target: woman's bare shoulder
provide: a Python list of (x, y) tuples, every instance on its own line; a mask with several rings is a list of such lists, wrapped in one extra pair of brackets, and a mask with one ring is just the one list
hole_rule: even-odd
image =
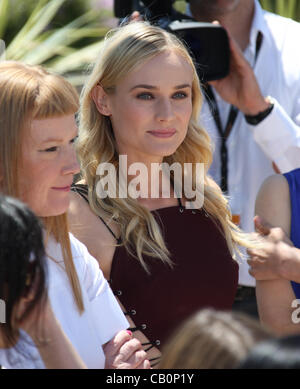
[(257, 195), (255, 209), (255, 213), (261, 216), (273, 226), (284, 228), (285, 232), (289, 234), (290, 226), (291, 211), (290, 206), (290, 199), (289, 186), (287, 181), (285, 177), (281, 174), (277, 174), (269, 177), (264, 181)]
[(281, 174), (276, 174), (269, 176), (262, 184), (259, 193), (263, 193), (261, 194), (266, 195), (273, 193), (283, 197), (288, 196), (289, 198), (289, 187), (288, 182), (285, 177)]
[(81, 195), (75, 192), (71, 191), (70, 196), (70, 202), (68, 210), (68, 215), (69, 221), (72, 225), (74, 222), (78, 222), (86, 220), (90, 216), (91, 212), (90, 207), (87, 201), (83, 199)]
[(91, 255), (97, 259), (102, 270), (106, 278), (109, 279), (112, 258), (115, 248), (115, 240), (105, 225), (95, 213), (91, 209), (87, 201), (82, 198), (78, 193), (72, 192), (70, 196), (71, 197), (68, 215), (70, 230), (76, 238), (85, 244)]
[(276, 174), (269, 177), (263, 182), (257, 195), (256, 202), (256, 207), (262, 207), (260, 206), (271, 208), (282, 206), (287, 202), (289, 203), (290, 199), (289, 187), (288, 183), (286, 179), (282, 174)]

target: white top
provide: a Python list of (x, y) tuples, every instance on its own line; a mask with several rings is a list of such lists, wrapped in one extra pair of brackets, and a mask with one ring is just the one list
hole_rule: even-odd
[[(81, 286), (85, 311), (80, 315), (75, 304), (71, 287), (66, 274), (60, 245), (51, 238), (47, 246), (49, 277), (49, 296), (52, 308), (64, 331), (88, 368), (104, 368), (105, 357), (101, 346), (112, 339), (116, 333), (129, 327), (128, 323), (99, 267), (98, 263), (88, 252), (85, 246), (70, 233), (71, 248), (74, 262)], [(21, 352), (16, 352), (15, 347), (10, 349), (0, 349), (0, 364), (8, 368), (21, 368), (26, 369), (45, 368), (37, 349), (28, 335), (22, 331), (22, 337), (16, 346), (25, 351), (26, 355), (22, 356)]]
[[(272, 96), (275, 100), (275, 105), (270, 115), (256, 126), (249, 125), (245, 120), (243, 113), (239, 112), (227, 142), (228, 156), (228, 187), (232, 212), (241, 215), (241, 226), (244, 231), (254, 231), (253, 219), (256, 195), (263, 181), (269, 176), (273, 174), (272, 161), (274, 161), (282, 173), (295, 169), (300, 167), (300, 52), (299, 48), (300, 24), (296, 22), (262, 10), (257, 0), (256, 0), (254, 17), (250, 35), (250, 42), (244, 54), (248, 61), (253, 67), (257, 34), (259, 30), (263, 35), (263, 42), (254, 69), (263, 96)], [(214, 158), (210, 173), (216, 181), (220, 184), (220, 138), (213, 118), (205, 100), (201, 115), (201, 122), (208, 131), (215, 145)], [(254, 278), (248, 274), (248, 264), (243, 260), (239, 267), (240, 276), (239, 283), (243, 285), (254, 286), (255, 282)], [(214, 90), (221, 117), (222, 125), (226, 125), (230, 105), (222, 100)]]

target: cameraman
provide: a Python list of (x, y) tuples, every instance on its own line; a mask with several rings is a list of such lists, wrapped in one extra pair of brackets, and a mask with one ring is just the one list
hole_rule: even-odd
[[(205, 118), (204, 126), (209, 132), (215, 144), (214, 158), (210, 173), (229, 195), (232, 212), (244, 231), (253, 231), (254, 204), (259, 187), (266, 177), (276, 172), (284, 173), (300, 166), (300, 55), (299, 48), (300, 24), (293, 21), (262, 10), (258, 0), (189, 0), (189, 13), (195, 20), (203, 22), (212, 22), (216, 20), (227, 30), (230, 40), (230, 48), (231, 54), (229, 75), (221, 80), (211, 82), (211, 90), (210, 99), (219, 113), (220, 121), (210, 111), (209, 105), (205, 101), (201, 118)], [(247, 262), (243, 262), (240, 266), (239, 288), (233, 308), (257, 316), (254, 278), (248, 274)], [(223, 162), (222, 174), (228, 176), (221, 179), (221, 166)], [(239, 109), (235, 114), (232, 105)]]

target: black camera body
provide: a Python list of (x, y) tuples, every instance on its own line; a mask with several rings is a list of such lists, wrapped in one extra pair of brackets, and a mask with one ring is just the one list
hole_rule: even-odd
[(230, 59), (229, 42), (227, 34), (224, 28), (216, 24), (198, 22), (186, 15), (178, 12), (172, 7), (174, 0), (142, 0), (114, 0), (114, 12), (115, 16), (123, 19), (129, 18), (133, 11), (139, 11), (144, 18), (150, 22), (178, 36), (188, 47), (194, 60), (200, 80), (203, 83), (223, 78), (229, 74), (229, 63)]

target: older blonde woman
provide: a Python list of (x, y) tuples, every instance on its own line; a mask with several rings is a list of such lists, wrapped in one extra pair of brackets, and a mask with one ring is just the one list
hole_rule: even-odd
[[(149, 364), (139, 343), (130, 339), (130, 335), (126, 331), (128, 324), (117, 303), (95, 259), (90, 256), (86, 248), (69, 233), (66, 214), (69, 204), (69, 194), (73, 176), (79, 169), (73, 145), (77, 134), (74, 114), (78, 108), (78, 98), (76, 90), (63, 78), (49, 73), (40, 67), (25, 65), (14, 62), (2, 62), (0, 67), (0, 189), (2, 193), (22, 199), (43, 220), (49, 272), (49, 297), (54, 313), (66, 334), (88, 368), (120, 367), (141, 367)], [(14, 349), (5, 351), (11, 356), (11, 365), (5, 367), (34, 368), (44, 368), (43, 362), (36, 347), (28, 340), (25, 344), (28, 355), (17, 354)], [(107, 353), (105, 358), (102, 346), (106, 349)], [(113, 342), (107, 343), (113, 338)]]
[[(83, 180), (75, 186), (69, 211), (72, 233), (85, 243), (94, 257), (98, 259), (100, 266), (122, 305), (136, 335), (142, 341), (154, 365), (160, 354), (159, 349), (176, 326), (200, 308), (209, 306), (218, 309), (231, 309), (237, 286), (238, 264), (232, 257), (236, 245), (245, 241), (236, 226), (231, 223), (226, 201), (217, 185), (206, 173), (211, 161), (211, 148), (209, 136), (197, 123), (202, 100), (197, 74), (192, 60), (183, 44), (174, 36), (161, 29), (142, 22), (134, 22), (109, 34), (83, 90), (80, 111), (80, 127), (77, 148), (82, 170)], [(177, 169), (176, 173), (155, 175), (164, 162), (169, 166), (174, 163)], [(192, 184), (193, 190), (182, 195), (178, 192), (184, 182)], [(110, 173), (103, 177), (100, 173), (107, 167)], [(113, 194), (115, 187), (120, 187), (119, 193)], [(188, 167), (194, 168), (188, 175)], [(127, 195), (126, 179), (129, 183)], [(166, 193), (164, 188), (170, 189), (170, 193)]]

